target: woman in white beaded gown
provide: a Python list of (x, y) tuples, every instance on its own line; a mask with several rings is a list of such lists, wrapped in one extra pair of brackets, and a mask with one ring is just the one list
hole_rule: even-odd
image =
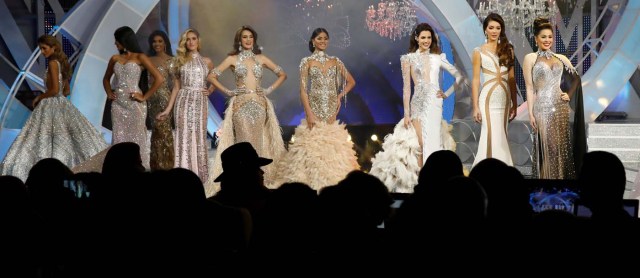
[[(442, 109), (443, 99), (449, 96), (453, 91), (453, 85), (445, 93), (440, 90), (439, 79), (441, 69), (445, 69), (455, 77), (457, 85), (462, 81), (462, 77), (452, 64), (448, 62), (445, 55), (441, 51), (438, 42), (438, 38), (431, 26), (426, 23), (419, 23), (411, 34), (409, 53), (400, 57), (403, 79), (403, 94), (404, 118), (396, 126), (393, 133), (386, 137), (382, 146), (383, 150), (374, 157), (370, 173), (384, 182), (391, 192), (411, 193), (417, 182), (418, 174), (424, 163), (431, 153), (441, 149), (455, 150), (455, 142), (449, 133), (448, 125), (442, 118)], [(412, 98), (410, 89), (411, 79), (414, 84), (414, 93)]]
[(41, 159), (48, 158), (56, 158), (69, 167), (72, 167), (84, 161), (107, 147), (106, 142), (96, 129), (71, 103), (66, 97), (70, 93), (69, 82), (71, 75), (70, 66), (59, 42), (54, 36), (44, 35), (37, 40), (42, 53), (48, 60), (48, 67), (44, 77), (46, 92), (36, 98), (33, 103), (35, 108), (5, 157), (0, 167), (0, 174), (15, 176), (25, 181), (32, 166)]
[[(484, 20), (483, 25), (487, 39), (485, 44), (474, 49), (473, 56), (473, 77), (472, 86), (473, 116), (475, 121), (481, 123), (481, 131), (478, 149), (473, 165), (474, 165), (486, 158), (495, 158), (505, 162), (508, 166), (513, 166), (512, 156), (509, 147), (507, 135), (507, 123), (516, 116), (517, 103), (514, 70), (514, 60), (513, 47), (509, 42), (506, 36), (503, 19), (499, 14), (491, 13)], [(481, 86), (482, 88), (478, 95), (478, 91)], [(481, 75), (483, 82), (480, 84)]]
[(349, 135), (344, 124), (340, 124), (336, 118), (340, 108), (340, 101), (355, 85), (355, 81), (340, 59), (325, 54), (329, 41), (329, 35), (327, 30), (323, 28), (317, 28), (313, 32), (309, 41), (309, 49), (313, 54), (302, 59), (300, 65), (300, 95), (306, 117), (296, 129), (294, 135), (295, 140), (289, 147), (288, 151), (277, 164), (275, 186), (287, 182), (302, 182), (318, 190), (330, 185), (334, 185), (346, 177), (348, 173), (359, 168), (352, 142), (348, 140)]

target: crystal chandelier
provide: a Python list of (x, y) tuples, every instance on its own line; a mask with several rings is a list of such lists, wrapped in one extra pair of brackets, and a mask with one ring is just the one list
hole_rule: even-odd
[(558, 12), (556, 0), (508, 0), (502, 2), (498, 0), (486, 0), (480, 3), (479, 7), (476, 12), (481, 21), (488, 15), (491, 13), (497, 13), (504, 19), (506, 27), (518, 32), (522, 31), (528, 27), (532, 27), (535, 19), (539, 17), (547, 18), (555, 26), (556, 23), (555, 16)]
[(406, 0), (400, 1), (385, 1), (383, 0), (377, 4), (377, 9), (372, 5), (366, 10), (366, 24), (369, 30), (370, 31), (374, 31), (381, 36), (394, 40), (399, 39), (409, 34), (417, 23), (417, 16), (413, 4)]

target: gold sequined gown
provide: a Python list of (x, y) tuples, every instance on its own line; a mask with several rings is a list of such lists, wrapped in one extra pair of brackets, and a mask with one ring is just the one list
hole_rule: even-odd
[[(84, 161), (107, 147), (107, 143), (92, 124), (79, 112), (63, 94), (64, 83), (61, 74), (59, 74), (59, 91), (56, 96), (42, 99), (34, 110), (10, 148), (0, 167), (0, 174), (15, 176), (25, 181), (32, 166), (40, 160), (46, 158), (55, 158), (59, 160), (70, 168)], [(45, 84), (48, 82), (45, 73)]]
[(192, 59), (178, 69), (180, 84), (180, 89), (176, 99), (174, 113), (176, 129), (175, 142), (175, 167), (189, 169), (198, 175), (203, 182), (207, 181), (209, 176), (207, 142), (206, 139), (207, 131), (208, 97), (203, 92), (207, 87), (207, 83), (206, 78), (209, 70), (206, 62), (203, 57), (199, 55), (194, 55)]
[(487, 158), (493, 158), (501, 160), (508, 165), (513, 166), (513, 163), (507, 136), (507, 130), (509, 111), (511, 104), (511, 97), (508, 82), (508, 67), (499, 64), (499, 57), (495, 54), (479, 48), (473, 50), (479, 52), (481, 59), (482, 78), (483, 82), (479, 97), (479, 106), (482, 118), (481, 130), (477, 153), (473, 164), (474, 166), (481, 161)]
[[(255, 78), (255, 85), (260, 87), (264, 66), (258, 56), (249, 51), (244, 51), (238, 55), (237, 62), (231, 67), (235, 78), (237, 95), (230, 98), (227, 109), (224, 114), (224, 120), (218, 144), (212, 173), (207, 184), (207, 195), (210, 196), (219, 190), (219, 184), (212, 181), (222, 173), (221, 161), (220, 157), (222, 152), (228, 147), (236, 143), (243, 142), (250, 142), (261, 157), (270, 158), (274, 160), (270, 165), (263, 166), (265, 185), (273, 187), (275, 165), (285, 151), (281, 130), (272, 102), (264, 95), (260, 95), (252, 90), (246, 90), (246, 78)], [(219, 69), (214, 69), (212, 74), (221, 75)], [(275, 72), (276, 74), (281, 70), (278, 66)]]
[[(340, 124), (335, 118), (335, 114), (338, 108), (337, 96), (345, 84), (346, 74), (344, 65), (338, 58), (327, 56), (322, 52), (316, 51), (313, 55), (303, 58), (300, 64), (300, 87), (307, 92), (310, 107), (317, 120), (313, 128), (309, 129), (305, 120), (295, 129), (294, 140), (289, 146), (289, 150), (277, 164), (276, 179), (275, 184), (278, 186), (286, 182), (302, 182), (309, 185), (314, 189), (319, 190), (327, 186), (334, 185), (346, 177), (348, 173), (359, 168), (352, 141), (348, 139), (349, 135), (344, 124)], [(324, 73), (319, 65), (323, 65), (329, 61), (334, 62), (335, 65), (328, 66)], [(309, 82), (309, 89), (306, 88)]]
[(571, 109), (568, 102), (561, 99), (562, 90), (560, 86), (564, 65), (561, 60), (554, 56), (548, 59), (544, 57), (538, 57), (532, 69), (532, 77), (534, 92), (536, 96), (533, 108), (533, 115), (536, 121), (537, 129), (534, 138), (533, 163), (532, 172), (534, 177), (542, 179), (576, 179), (576, 172), (571, 141), (570, 120)]
[[(172, 79), (169, 74), (171, 66), (170, 63), (171, 59), (156, 67), (165, 80), (157, 91), (148, 99), (148, 111), (152, 126), (150, 146), (150, 169), (155, 170), (162, 169), (166, 170), (174, 168), (175, 153), (174, 150), (174, 141), (171, 122), (173, 118), (170, 113), (165, 121), (157, 121), (154, 117), (165, 110), (169, 102), (171, 94), (170, 85)], [(148, 73), (149, 84), (153, 84), (153, 76)]]
[(413, 79), (414, 86), (413, 95), (410, 102), (411, 119), (420, 121), (423, 144), (421, 149), (413, 124), (405, 129), (403, 118), (396, 126), (393, 133), (386, 136), (382, 146), (383, 150), (377, 153), (372, 160), (371, 174), (377, 177), (389, 188), (390, 192), (407, 193), (413, 193), (413, 187), (417, 184), (418, 174), (420, 170), (418, 158), (420, 153), (422, 153), (423, 164), (432, 153), (439, 150), (455, 150), (455, 142), (450, 134), (448, 124), (443, 120), (442, 113), (443, 99), (436, 96), (440, 87), (439, 81), (441, 69), (446, 70), (456, 77), (456, 81), (461, 79), (460, 75), (453, 65), (449, 63), (444, 53), (440, 54), (421, 53), (418, 51), (401, 56), (401, 62), (403, 81), (403, 94), (410, 94), (411, 79)]
[(111, 110), (112, 116), (112, 144), (124, 142), (133, 142), (139, 145), (143, 164), (145, 168), (149, 168), (149, 160), (147, 130), (146, 126), (147, 102), (141, 102), (131, 99), (131, 94), (135, 92), (142, 92), (138, 86), (142, 70), (141, 66), (133, 62), (121, 63), (117, 61), (114, 65), (114, 71), (117, 82), (115, 93), (117, 98), (113, 101)]

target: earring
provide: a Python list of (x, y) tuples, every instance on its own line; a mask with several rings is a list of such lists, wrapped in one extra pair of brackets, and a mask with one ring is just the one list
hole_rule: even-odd
[(242, 51), (242, 47), (243, 46), (239, 45), (238, 50), (239, 51), (241, 52)]
[(500, 38), (498, 38), (497, 43), (500, 44)]
[(486, 33), (485, 34), (485, 41), (484, 39), (485, 45), (488, 41), (488, 37)]

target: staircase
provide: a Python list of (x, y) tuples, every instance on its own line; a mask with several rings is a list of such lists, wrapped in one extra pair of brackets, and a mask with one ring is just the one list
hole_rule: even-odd
[(634, 184), (635, 179), (640, 167), (640, 123), (590, 123), (588, 129), (588, 143), (589, 151), (606, 151), (614, 154), (620, 158), (624, 165), (626, 170), (627, 186), (625, 194), (625, 198), (631, 198), (640, 199), (640, 188), (636, 188)]

